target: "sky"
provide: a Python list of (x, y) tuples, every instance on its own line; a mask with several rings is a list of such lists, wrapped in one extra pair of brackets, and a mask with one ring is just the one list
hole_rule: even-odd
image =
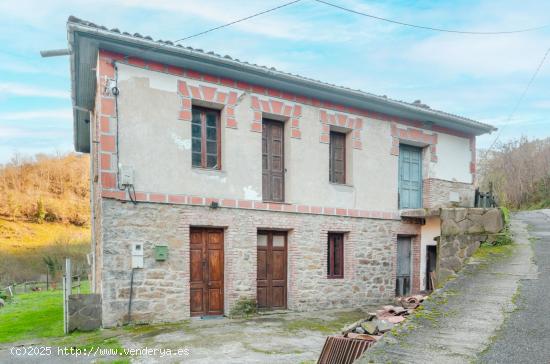
[[(497, 126), (500, 132), (478, 137), (478, 147), (489, 147), (497, 135), (502, 142), (522, 136), (537, 138), (550, 136), (550, 59), (545, 63), (513, 117), (509, 116), (550, 44), (550, 26), (538, 31), (492, 36), (453, 34), (410, 28), (344, 12), (311, 0), (303, 0), (295, 4), (241, 23), (185, 41), (183, 45), (190, 46), (331, 83), (411, 102), (418, 99), (433, 108), (460, 115)], [(151, 36), (155, 39), (175, 40), (282, 4), (290, 0), (185, 1), (181, 0), (97, 0), (89, 1), (67, 0), (0, 0), (0, 163), (7, 163), (14, 154), (63, 153), (73, 150), (69, 57), (40, 58), (39, 50), (67, 48), (66, 20), (71, 15), (111, 28)], [(550, 24), (550, 1), (480, 0), (433, 1), (415, 0), (385, 1), (330, 0), (339, 5), (378, 16), (426, 26), (473, 31), (503, 31), (528, 28)]]

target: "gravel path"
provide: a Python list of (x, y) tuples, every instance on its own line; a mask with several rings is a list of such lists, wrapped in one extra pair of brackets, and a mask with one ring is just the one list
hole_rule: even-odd
[(518, 309), (511, 314), (495, 338), (494, 342), (482, 355), (480, 361), (484, 363), (550, 363), (550, 210), (527, 212), (519, 213), (514, 217), (529, 224), (529, 233), (533, 238), (531, 242), (534, 253), (534, 260), (538, 269), (538, 279), (521, 281), (520, 294), (517, 301)]
[[(521, 220), (514, 218), (512, 222), (512, 229), (516, 243), (512, 253), (483, 261), (471, 260), (463, 269), (457, 278), (433, 294), (416, 316), (395, 332), (387, 334), (382, 340), (362, 357), (361, 363), (455, 363), (478, 362), (480, 354), (493, 343), (503, 322), (516, 309), (515, 298), (522, 280), (536, 278), (536, 267), (532, 260), (532, 250), (528, 239), (527, 224)], [(514, 350), (515, 344), (509, 350)], [(530, 362), (521, 360), (516, 362)]]

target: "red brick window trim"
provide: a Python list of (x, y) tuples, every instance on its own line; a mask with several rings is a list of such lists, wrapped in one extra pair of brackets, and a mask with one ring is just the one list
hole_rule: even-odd
[(291, 120), (290, 126), (291, 130), (291, 138), (300, 139), (301, 137), (300, 124), (300, 119), (302, 115), (302, 106), (295, 103), (282, 101), (275, 98), (263, 98), (253, 95), (251, 98), (251, 107), (254, 113), (251, 125), (251, 131), (256, 132), (262, 132), (262, 120), (265, 118), (269, 119), (272, 114), (280, 117), (285, 120)]
[(399, 145), (401, 141), (410, 141), (427, 145), (430, 151), (431, 162), (438, 162), (437, 153), (437, 147), (438, 137), (437, 133), (430, 134), (423, 131), (424, 130), (409, 127), (403, 128), (398, 127), (396, 123), (391, 123), (391, 129), (392, 143), (391, 154), (397, 156), (399, 155)]
[(180, 97), (180, 109), (178, 117), (179, 120), (188, 121), (192, 121), (192, 110), (194, 102), (201, 105), (204, 103), (223, 106), (222, 118), (225, 123), (225, 127), (236, 129), (238, 125), (235, 116), (235, 110), (238, 99), (238, 94), (234, 91), (224, 91), (215, 87), (200, 84), (196, 86), (192, 85), (188, 85), (186, 81), (182, 80), (178, 80), (178, 94)]
[(332, 129), (344, 130), (351, 134), (351, 141), (353, 149), (362, 149), (362, 141), (363, 119), (359, 117), (352, 116), (339, 113), (331, 113), (326, 110), (320, 110), (319, 116), (321, 124), (321, 128), (320, 143), (330, 144), (330, 134)]
[(328, 233), (327, 244), (327, 278), (332, 279), (339, 279), (344, 278), (344, 233)]

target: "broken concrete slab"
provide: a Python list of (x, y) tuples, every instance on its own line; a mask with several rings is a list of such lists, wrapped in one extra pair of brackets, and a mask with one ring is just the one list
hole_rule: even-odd
[(382, 333), (389, 331), (394, 327), (394, 323), (392, 323), (387, 320), (378, 320), (377, 324), (378, 330), (381, 334)]

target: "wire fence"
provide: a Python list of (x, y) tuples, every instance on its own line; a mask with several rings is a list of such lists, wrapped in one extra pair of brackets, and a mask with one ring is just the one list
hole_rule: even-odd
[[(31, 281), (27, 281), (19, 283), (15, 283), (7, 286), (1, 289), (8, 297), (12, 297), (18, 294), (40, 291), (49, 291), (56, 290), (63, 291), (63, 278), (55, 280)], [(72, 277), (72, 289), (76, 289), (76, 293), (80, 294), (82, 286), (83, 281), (80, 275), (76, 275)]]

